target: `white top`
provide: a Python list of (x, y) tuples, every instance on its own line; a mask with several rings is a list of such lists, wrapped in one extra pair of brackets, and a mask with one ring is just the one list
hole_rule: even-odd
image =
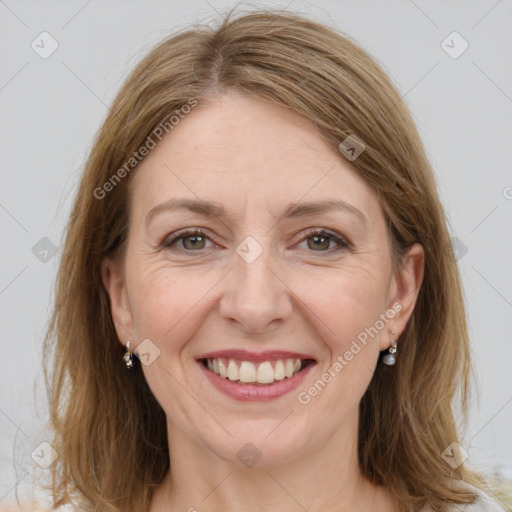
[(464, 506), (460, 505), (453, 507), (454, 512), (456, 511), (471, 512), (507, 512), (499, 504), (486, 494), (480, 490), (472, 486), (468, 485), (466, 486), (480, 496), (475, 502), (475, 503)]

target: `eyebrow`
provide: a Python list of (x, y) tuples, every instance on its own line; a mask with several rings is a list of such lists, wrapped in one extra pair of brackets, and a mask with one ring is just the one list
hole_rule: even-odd
[[(344, 211), (355, 215), (366, 225), (368, 225), (368, 221), (364, 214), (358, 209), (352, 205), (342, 200), (336, 199), (328, 199), (320, 201), (312, 202), (290, 203), (278, 220), (300, 217), (333, 211)], [(151, 209), (146, 218), (146, 226), (158, 214), (162, 212), (183, 209), (193, 212), (206, 217), (215, 217), (224, 218), (227, 216), (224, 207), (219, 203), (180, 198), (182, 199), (172, 199), (157, 205)]]

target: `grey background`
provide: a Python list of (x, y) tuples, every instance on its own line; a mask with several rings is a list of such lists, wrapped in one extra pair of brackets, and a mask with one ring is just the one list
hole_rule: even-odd
[[(52, 244), (60, 248), (62, 233), (85, 157), (110, 103), (127, 73), (153, 44), (173, 31), (194, 22), (216, 19), (235, 3), (217, 0), (163, 1), (30, 1), (0, 0), (0, 180), (1, 269), (0, 274), (1, 347), (0, 394), (0, 503), (13, 499), (16, 488), (20, 494), (31, 492), (32, 451), (49, 436), (45, 429), (46, 398), (41, 372), (42, 336), (47, 322), (59, 251), (52, 258)], [(447, 208), (464, 283), (480, 400), (474, 402), (464, 445), (471, 464), (490, 473), (497, 472), (512, 481), (512, 380), (511, 376), (512, 260), (512, 157), (510, 138), (512, 134), (512, 1), (429, 1), (421, 0), (313, 2), (290, 1), (241, 4), (242, 8), (273, 5), (298, 11), (348, 32), (380, 62), (400, 89), (415, 118), (436, 171), (442, 199)], [(41, 58), (30, 45), (44, 30), (50, 33), (60, 46), (48, 59)], [(470, 46), (457, 58), (450, 57), (440, 44), (456, 30)], [(448, 39), (452, 53), (462, 48), (461, 41)]]

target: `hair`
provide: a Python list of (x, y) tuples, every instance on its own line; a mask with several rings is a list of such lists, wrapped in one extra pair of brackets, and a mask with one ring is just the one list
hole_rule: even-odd
[(106, 257), (123, 265), (129, 222), (129, 184), (137, 168), (131, 160), (160, 125), (169, 127), (168, 118), (193, 101), (212, 100), (229, 88), (289, 109), (310, 120), (329, 145), (343, 158), (338, 145), (351, 134), (364, 142), (364, 152), (348, 164), (376, 191), (387, 223), (394, 271), (398, 271), (403, 253), (416, 242), (423, 246), (425, 257), (424, 277), (412, 315), (400, 340), (399, 363), (392, 367), (379, 364), (360, 403), (359, 458), (361, 472), (370, 482), (387, 486), (397, 501), (399, 511), (416, 511), (425, 505), (444, 512), (452, 504), (473, 503), (477, 496), (461, 483), (483, 486), (481, 478), (462, 464), (454, 469), (442, 458), (442, 452), (459, 438), (452, 407), (455, 400), (467, 418), (470, 369), (470, 352), (461, 282), (433, 172), (415, 124), (398, 91), (380, 65), (347, 35), (295, 13), (260, 9), (234, 18), (230, 11), (215, 28), (208, 24), (186, 28), (156, 45), (131, 72), (116, 97), (98, 133), (85, 166), (69, 220), (55, 291), (54, 308), (45, 340), (45, 367), (54, 448), (60, 456), (51, 468), (51, 490), (55, 507), (76, 500), (97, 511), (147, 511), (153, 492), (170, 469), (165, 414), (148, 387), (139, 362), (127, 373), (109, 307), (109, 298), (101, 278), (101, 266)]

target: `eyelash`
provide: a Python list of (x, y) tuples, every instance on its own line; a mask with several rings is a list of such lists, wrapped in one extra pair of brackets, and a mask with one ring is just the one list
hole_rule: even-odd
[[(306, 240), (311, 237), (316, 236), (326, 237), (334, 241), (338, 244), (337, 248), (318, 251), (312, 251), (310, 252), (330, 253), (344, 249), (351, 249), (352, 245), (344, 238), (329, 231), (322, 228), (312, 228), (307, 230), (304, 236), (299, 242)], [(161, 248), (168, 249), (178, 241), (193, 236), (201, 236), (211, 241), (204, 231), (199, 228), (188, 228), (175, 233), (170, 239), (168, 238), (164, 239), (161, 244)], [(192, 250), (181, 248), (178, 249), (182, 251), (191, 253), (196, 252), (202, 252), (201, 248), (197, 250)]]

